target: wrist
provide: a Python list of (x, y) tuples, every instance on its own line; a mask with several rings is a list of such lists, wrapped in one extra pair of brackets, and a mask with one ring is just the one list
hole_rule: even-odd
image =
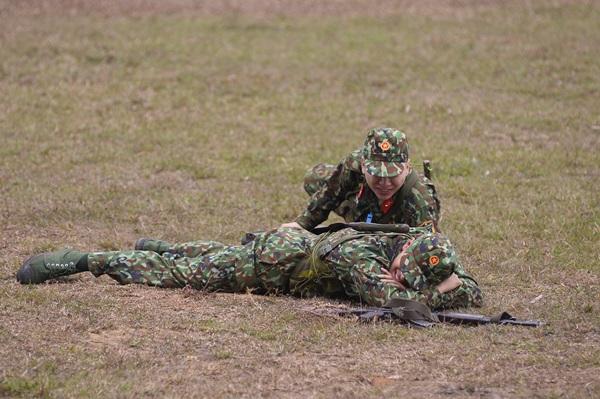
[(299, 215), (295, 220), (295, 222), (299, 224), (300, 226), (306, 230), (310, 231), (311, 229), (315, 227), (315, 226), (308, 217), (307, 217), (303, 215)]

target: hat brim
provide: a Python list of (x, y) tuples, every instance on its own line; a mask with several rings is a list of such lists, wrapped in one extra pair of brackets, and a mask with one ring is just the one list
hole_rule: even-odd
[(387, 162), (383, 161), (371, 160), (366, 159), (364, 163), (367, 173), (374, 176), (381, 177), (394, 177), (399, 175), (403, 172), (406, 167), (406, 164), (401, 162)]

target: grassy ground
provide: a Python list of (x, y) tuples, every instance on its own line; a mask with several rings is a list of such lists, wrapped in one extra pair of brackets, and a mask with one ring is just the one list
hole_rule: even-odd
[[(493, 2), (447, 1), (248, 2), (126, 1), (0, 1), (0, 397), (380, 397), (600, 397), (600, 8), (596, 2), (570, 1)], [(367, 128), (386, 125), (404, 129), (410, 138), (414, 162), (432, 158), (444, 209), (443, 229), (457, 245), (468, 269), (474, 273), (487, 295), (483, 314), (506, 310), (521, 317), (542, 319), (548, 324), (538, 329), (499, 327), (464, 328), (445, 326), (422, 332), (387, 324), (361, 325), (353, 321), (316, 315), (312, 310), (336, 304), (331, 301), (163, 290), (137, 286), (119, 286), (109, 279), (81, 275), (36, 287), (19, 287), (13, 276), (23, 259), (33, 253), (69, 246), (84, 250), (130, 248), (140, 235), (176, 241), (209, 238), (234, 243), (244, 231), (268, 228), (293, 219), (306, 202), (300, 183), (306, 168), (319, 161), (335, 162), (362, 142)]]

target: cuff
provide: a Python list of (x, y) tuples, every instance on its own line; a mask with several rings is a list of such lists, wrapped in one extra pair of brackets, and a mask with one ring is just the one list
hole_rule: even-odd
[(313, 229), (316, 225), (310, 218), (304, 215), (301, 215), (296, 218), (295, 222), (296, 222), (302, 227), (306, 230), (309, 231)]

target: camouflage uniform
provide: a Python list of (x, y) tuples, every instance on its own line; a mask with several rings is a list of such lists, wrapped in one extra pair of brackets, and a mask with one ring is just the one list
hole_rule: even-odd
[[(250, 292), (262, 294), (290, 294), (300, 296), (322, 295), (355, 299), (367, 305), (381, 306), (390, 298), (399, 297), (417, 300), (435, 309), (481, 305), (482, 295), (475, 280), (464, 271), (449, 243), (440, 235), (413, 229), (412, 234), (359, 232), (349, 229), (317, 236), (304, 230), (288, 228), (279, 229), (255, 234), (243, 245), (229, 246), (213, 241), (199, 241), (173, 245), (161, 254), (149, 251), (99, 252), (88, 254), (88, 268), (96, 277), (105, 273), (122, 284), (137, 283), (163, 287), (183, 287), (188, 285), (199, 290), (226, 292)], [(395, 256), (402, 248), (406, 249), (402, 269), (411, 287), (403, 291), (380, 280), (381, 268), (388, 268)], [(450, 292), (441, 294), (432, 287), (454, 271), (462, 281), (462, 286)], [(432, 257), (437, 257), (439, 268), (426, 268), (422, 265)], [(434, 276), (438, 270), (444, 275)]]
[(405, 134), (397, 130), (386, 128), (370, 130), (363, 148), (354, 151), (336, 166), (328, 164), (318, 164), (307, 172), (304, 181), (304, 189), (311, 196), (306, 208), (295, 221), (306, 229), (310, 230), (327, 219), (331, 210), (342, 217), (348, 222), (365, 221), (376, 223), (403, 223), (412, 226), (420, 226), (428, 222), (438, 223), (439, 215), (439, 204), (434, 186), (430, 180), (418, 174), (414, 170), (410, 172), (401, 188), (392, 196), (393, 206), (384, 213), (376, 196), (366, 183), (361, 167), (361, 160), (365, 160), (368, 172), (374, 176), (391, 177), (398, 175), (403, 165), (409, 165), (408, 146)]

